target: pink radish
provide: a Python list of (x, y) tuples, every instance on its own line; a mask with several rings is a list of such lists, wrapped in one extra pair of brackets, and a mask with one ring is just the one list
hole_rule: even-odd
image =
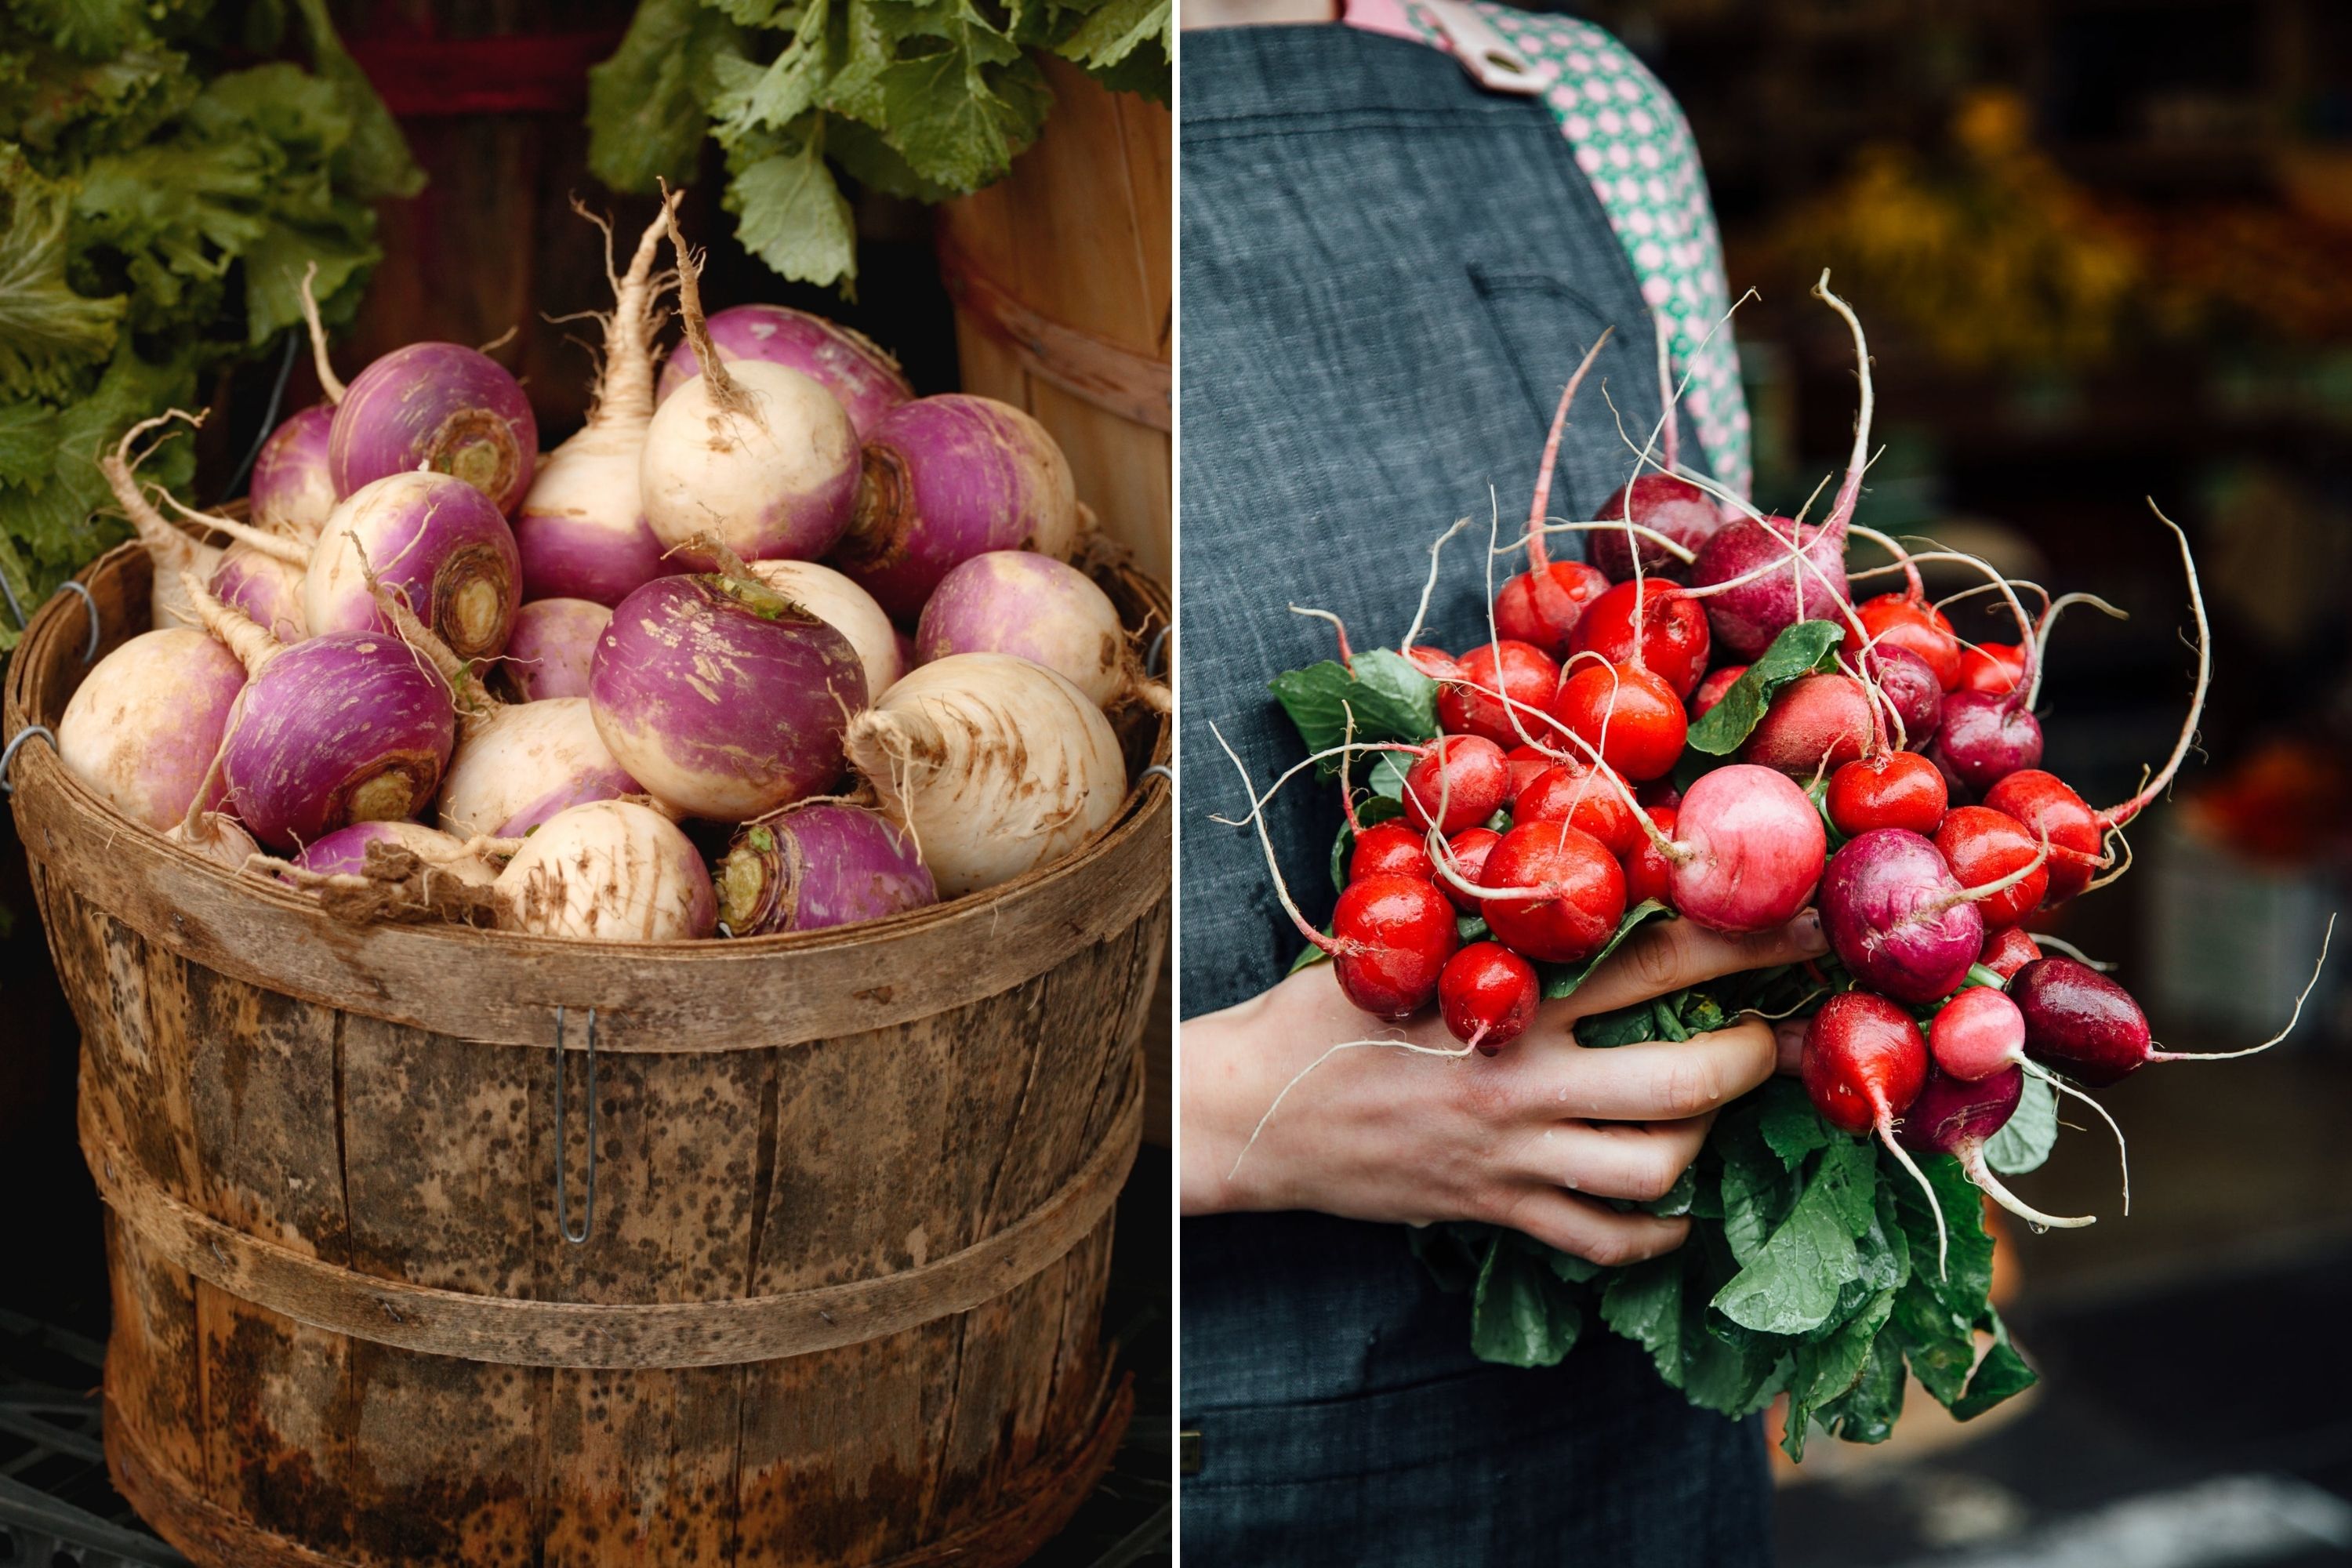
[(916, 635), (919, 656), (924, 663), (959, 652), (1001, 652), (1027, 658), (1060, 673), (1108, 709), (1138, 700), (1164, 712), (1170, 700), (1166, 688), (1144, 676), (1114, 604), (1085, 573), (1050, 557), (1024, 550), (985, 552), (954, 568), (942, 578), (924, 607)]
[(844, 635), (749, 575), (722, 573), (655, 579), (618, 605), (591, 663), (590, 697), (595, 725), (615, 760), (654, 796), (677, 812), (717, 821), (740, 822), (833, 786), (844, 770), (843, 736), (850, 716), (866, 705), (866, 679), (855, 649)]
[(663, 212), (642, 234), (625, 275), (612, 275), (607, 226), (607, 275), (614, 294), (614, 308), (605, 321), (604, 358), (585, 424), (541, 462), (514, 521), (523, 592), (530, 598), (578, 598), (610, 605), (664, 571), (661, 545), (646, 521), (640, 493), (640, 461), (655, 408), (653, 346), (660, 289), (652, 271), (676, 195), (665, 195)]
[(1926, 1043), (1909, 1015), (1895, 1003), (1868, 992), (1853, 991), (1831, 995), (1809, 1024), (1803, 1042), (1801, 1070), (1806, 1094), (1826, 1121), (1847, 1133), (1873, 1134), (1920, 1186), (1937, 1227), (1939, 1276), (1946, 1271), (1948, 1243), (1946, 1222), (1935, 1191), (1895, 1135), (1895, 1119), (1909, 1110), (1926, 1084), (1931, 1065)]
[(606, 800), (574, 806), (551, 817), (519, 845), (493, 887), (502, 902), (501, 927), (530, 934), (612, 942), (664, 942), (706, 938), (716, 931), (716, 900), (708, 871), (693, 844), (675, 824), (654, 809), (629, 801)]
[(892, 818), (908, 826), (944, 898), (996, 885), (1072, 852), (1116, 816), (1126, 794), (1126, 763), (1116, 734), (1097, 704), (1066, 679), (1028, 660), (993, 652), (950, 655), (910, 671), (847, 727), (847, 754)]
[(657, 542), (688, 564), (708, 565), (715, 560), (694, 542), (709, 535), (745, 560), (822, 557), (841, 539), (858, 497), (859, 444), (847, 415), (825, 386), (802, 372), (762, 361), (723, 362), (710, 350), (698, 288), (698, 266), (686, 245), (672, 211), (665, 220), (678, 262), (680, 302), (688, 340), (696, 346), (702, 372), (658, 405), (644, 437), (639, 477), (645, 516)]
[(1696, 780), (1675, 808), (1675, 833), (1671, 838), (1637, 805), (1638, 825), (1670, 864), (1671, 903), (1677, 912), (1709, 929), (1734, 934), (1764, 931), (1786, 922), (1807, 904), (1822, 876), (1828, 839), (1818, 811), (1801, 789), (1781, 773), (1746, 763), (1714, 769)]
[(1963, 1083), (1979, 1082), (2013, 1071), (2034, 1077), (2088, 1105), (2113, 1131), (2123, 1162), (2123, 1213), (2129, 1215), (2127, 1150), (2120, 1127), (2095, 1100), (2030, 1059), (2025, 1049), (2026, 1027), (2022, 1013), (2005, 993), (1985, 985), (1970, 985), (1961, 990), (1937, 1012), (1929, 1028), (1930, 1050), (1940, 1075)]
[(2007, 1189), (1986, 1163), (1985, 1145), (2014, 1114), (2022, 1096), (2024, 1075), (2015, 1067), (2008, 1067), (1979, 1081), (1965, 1080), (1932, 1070), (1902, 1120), (1897, 1135), (1905, 1147), (1925, 1153), (1949, 1153), (1958, 1157), (1969, 1182), (2000, 1205), (2038, 1228), (2076, 1228), (2095, 1223), (2095, 1216), (2061, 1217), (2046, 1215), (2026, 1205)]
[(910, 834), (877, 813), (842, 802), (811, 800), (740, 828), (717, 871), (719, 918), (726, 932), (739, 938), (860, 923), (935, 903), (939, 896), (931, 874), (922, 863)]
[(890, 411), (866, 436), (855, 513), (834, 559), (896, 617), (915, 617), (946, 574), (962, 563), (987, 552), (1025, 549), (1066, 559), (1079, 534), (1079, 509), (1067, 460), (1045, 427), (1020, 408), (979, 395), (950, 394), (915, 400)]
[[(168, 626), (133, 637), (98, 663), (76, 689), (57, 725), (59, 759), (71, 774), (124, 816), (160, 834), (172, 830), (198, 804), (247, 670), (238, 658), (200, 628)], [(200, 802), (206, 810), (218, 804), (217, 781), (209, 797)]]
[[(912, 399), (914, 393), (894, 358), (861, 333), (819, 316), (775, 304), (744, 304), (719, 311), (707, 318), (707, 334), (724, 363), (760, 361), (786, 366), (815, 379), (835, 396), (862, 438), (887, 412)], [(701, 371), (695, 343), (682, 343), (662, 368), (656, 399), (665, 400)]]
[(531, 487), (538, 454), (538, 429), (530, 403), (512, 375), (479, 351), (447, 342), (418, 342), (395, 350), (375, 361), (352, 380), (334, 413), (329, 459), (338, 493), (344, 498), (383, 478), (424, 469), (455, 478), (482, 493), (501, 514), (512, 512)]
[(920, 658), (909, 657), (888, 616), (870, 595), (842, 573), (814, 562), (772, 560), (749, 563), (751, 575), (843, 634), (856, 651), (866, 677), (869, 699), (877, 698)]
[(508, 685), (522, 701), (587, 696), (592, 657), (612, 617), (607, 606), (584, 599), (553, 598), (525, 603), (518, 609), (499, 668)]
[(304, 604), (307, 623), (312, 634), (381, 629), (386, 624), (362, 571), (362, 557), (415, 615), (465, 660), (493, 658), (504, 649), (520, 602), (520, 562), (513, 536), (505, 521), (478, 490), (444, 474), (406, 471), (375, 480), (347, 495), (331, 515), (307, 566)]

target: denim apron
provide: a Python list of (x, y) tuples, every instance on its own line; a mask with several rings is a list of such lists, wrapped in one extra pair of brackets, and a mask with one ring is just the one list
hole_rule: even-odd
[[(1332, 654), (1328, 625), (1286, 613), (1291, 602), (1339, 613), (1360, 647), (1395, 643), (1412, 618), (1433, 536), (1459, 516), (1475, 520), (1449, 547), (1424, 639), (1458, 650), (1484, 637), (1490, 505), (1507, 541), (1523, 530), (1534, 469), (1559, 388), (1603, 327), (1615, 327), (1564, 437), (1550, 511), (1586, 517), (1633, 469), (1601, 384), (1639, 442), (1659, 407), (1651, 326), (1626, 256), (1541, 103), (1485, 93), (1448, 57), (1412, 42), (1320, 25), (1188, 32), (1181, 68), (1183, 986), (1188, 1016), (1232, 1005), (1276, 982), (1301, 944), (1275, 901), (1255, 837), (1209, 821), (1236, 812), (1243, 788), (1208, 728), (1213, 721), (1264, 782), (1304, 753), (1265, 689), (1270, 675)], [(1185, 1557), (1205, 1564), (1446, 1565), (1561, 1563), (1604, 1568), (1740, 1568), (1769, 1562), (1769, 1487), (1759, 1426), (1695, 1410), (1660, 1382), (1643, 1352), (1597, 1325), (1557, 1369), (1490, 1367), (1468, 1354), (1466, 1301), (1433, 1289), (1395, 1228), (1291, 1213), (1187, 1220), (1182, 1226), (1182, 1421), (1198, 1436), (1196, 1468), (1181, 1480)], [(1335, 793), (1301, 783), (1274, 805), (1270, 826), (1293, 887), (1312, 919), (1328, 916)]]

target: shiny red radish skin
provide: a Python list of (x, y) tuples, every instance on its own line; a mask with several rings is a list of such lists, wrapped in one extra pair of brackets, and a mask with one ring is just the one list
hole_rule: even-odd
[(1483, 940), (1461, 948), (1446, 963), (1439, 975), (1438, 994), (1441, 1016), (1454, 1037), (1492, 1058), (1532, 1024), (1542, 995), (1537, 972), (1525, 958), (1496, 942)]
[[(1966, 886), (1983, 886), (2029, 865), (2040, 847), (2011, 817), (1984, 806), (1962, 805), (1950, 810), (1934, 833), (1936, 847), (1953, 874)], [(1978, 908), (1989, 931), (2012, 927), (2043, 901), (2050, 873), (2048, 861), (2017, 883), (1978, 901)]]
[(1435, 871), (1425, 846), (1424, 835), (1396, 821), (1368, 826), (1354, 837), (1348, 864), (1348, 874), (1350, 883), (1374, 877), (1403, 876), (1425, 880), (1434, 879)]
[(1978, 963), (2007, 982), (2022, 965), (2043, 956), (2042, 951), (2032, 936), (2021, 926), (2012, 925), (2000, 929), (1990, 935)]
[(1689, 725), (1680, 694), (1658, 674), (1624, 664), (1602, 665), (1585, 662), (1575, 665), (1560, 684), (1550, 712), (1567, 730), (1598, 749), (1603, 761), (1627, 779), (1639, 782), (1665, 776), (1681, 757)]
[(1597, 838), (1565, 823), (1541, 823), (1514, 827), (1489, 852), (1480, 881), (1486, 888), (1540, 890), (1481, 900), (1480, 909), (1495, 936), (1520, 954), (1543, 963), (1580, 963), (1599, 950), (1614, 931), (1627, 907), (1622, 868)]
[(1668, 858), (1674, 862), (1670, 902), (1678, 913), (1711, 930), (1729, 934), (1755, 933), (1787, 922), (1812, 899), (1822, 874), (1827, 850), (1825, 827), (1813, 803), (1791, 779), (1771, 770), (1743, 763), (1714, 769), (1694, 782), (1676, 808), (1678, 832)]
[[(1675, 475), (1644, 472), (1606, 499), (1592, 515), (1598, 521), (1630, 521), (1671, 539), (1694, 553), (1723, 525), (1724, 519), (1710, 498), (1696, 486)], [(1591, 560), (1613, 583), (1625, 584), (1635, 577), (1633, 563), (1638, 551), (1643, 577), (1660, 577), (1679, 583), (1688, 581), (1690, 565), (1654, 540), (1629, 534), (1622, 528), (1593, 530), (1587, 537)]]
[(2097, 814), (2067, 784), (2043, 770), (2028, 768), (2009, 773), (1985, 793), (1983, 805), (2016, 820), (2032, 840), (2046, 837), (2052, 845), (2048, 889), (2042, 901), (2052, 908), (2063, 904), (2085, 889), (2103, 867), (2105, 828)]
[(1609, 590), (1610, 580), (1597, 569), (1582, 561), (1550, 562), (1508, 579), (1496, 593), (1494, 608), (1496, 630), (1500, 637), (1528, 643), (1556, 659), (1566, 658), (1574, 637), (1590, 606)]
[(1961, 648), (1959, 676), (1953, 689), (1972, 691), (1997, 696), (2006, 696), (2024, 684), (2028, 679), (2022, 647), (2016, 644), (1985, 643)]
[(1747, 670), (1747, 664), (1724, 666), (1708, 673), (1701, 681), (1688, 701), (1691, 720), (1695, 722), (1719, 703), (1731, 688)]
[[(1633, 851), (1622, 858), (1629, 908), (1654, 900), (1673, 908), (1672, 885), (1673, 865), (1654, 841), (1644, 835)], [(1644, 812), (1670, 838), (1675, 831), (1678, 812), (1672, 806), (1648, 806)]]
[(1593, 836), (1621, 859), (1647, 838), (1619, 790), (1606, 775), (1571, 762), (1552, 767), (1524, 790), (1513, 805), (1512, 826), (1562, 820)]
[(1559, 667), (1538, 647), (1520, 641), (1507, 639), (1479, 645), (1460, 657), (1457, 681), (1443, 686), (1435, 704), (1441, 726), (1449, 733), (1479, 735), (1504, 747), (1525, 743), (1528, 736), (1540, 740), (1549, 729), (1543, 717), (1559, 683)]
[(1509, 793), (1509, 771), (1502, 748), (1492, 741), (1479, 736), (1452, 735), (1439, 739), (1407, 770), (1402, 793), (1406, 819), (1424, 832), (1433, 826), (1447, 837), (1487, 820), (1502, 808)]
[[(1485, 866), (1494, 846), (1500, 841), (1501, 834), (1487, 827), (1473, 827), (1452, 837), (1447, 846), (1453, 870), (1463, 880), (1476, 885), (1482, 880)], [(1461, 912), (1476, 916), (1482, 912), (1477, 897), (1441, 879), (1437, 884)]]
[(1855, 607), (1854, 624), (1849, 620), (1843, 651), (1849, 661), (1861, 658), (1866, 647), (1904, 648), (1922, 659), (1935, 675), (1940, 689), (1948, 690), (1959, 684), (1960, 647), (1951, 624), (1942, 613), (1901, 593), (1892, 593), (1867, 599)]
[(2009, 980), (2008, 993), (2023, 1017), (2026, 1031), (2025, 1052), (2031, 1059), (2093, 1089), (2116, 1084), (2150, 1061), (2165, 1059), (2168, 1054), (2155, 1051), (2146, 1016), (2124, 987), (2086, 965), (2068, 957), (2053, 955), (2028, 963)]
[(1917, 833), (1891, 828), (1869, 831), (1852, 839), (1831, 857), (1822, 880), (1819, 904), (1832, 949), (1863, 985), (1899, 1001), (1924, 1005), (1957, 990), (1983, 949), (1984, 928), (1981, 915), (1931, 841)]
[(1871, 649), (1863, 658), (1859, 668), (1885, 700), (1885, 704), (1901, 721), (1904, 748), (1924, 752), (1941, 725), (1946, 693), (1926, 662), (1906, 648), (1881, 647)]
[(1427, 645), (1415, 645), (1404, 648), (1404, 657), (1418, 669), (1432, 679), (1443, 682), (1463, 679), (1461, 665), (1454, 657), (1444, 650)]
[(1808, 779), (1859, 758), (1870, 748), (1874, 733), (1870, 700), (1861, 682), (1844, 674), (1826, 672), (1805, 675), (1780, 690), (1742, 747), (1743, 761)]
[(1831, 820), (1842, 834), (1851, 837), (1877, 828), (1903, 828), (1923, 835), (1933, 835), (1947, 813), (1948, 793), (1942, 774), (1926, 757), (1909, 751), (1890, 751), (1843, 764), (1829, 779), (1826, 805)]
[(2014, 1002), (2000, 990), (1979, 985), (1963, 988), (1937, 1012), (1927, 1032), (1931, 1055), (1941, 1072), (1964, 1082), (1978, 1082), (2015, 1066), (2022, 1059), (2026, 1034), (2023, 1016)]
[(1435, 997), (1440, 973), (1460, 946), (1454, 906), (1429, 880), (1396, 876), (1377, 876), (1353, 882), (1340, 896), (1333, 915), (1334, 964), (1340, 989), (1358, 1008), (1387, 1021), (1403, 1021)]
[(1523, 744), (1510, 747), (1505, 754), (1509, 775), (1509, 792), (1507, 804), (1514, 806), (1525, 789), (1559, 763), (1560, 759), (1533, 745)]
[(1862, 990), (1837, 994), (1826, 1000), (1807, 1026), (1801, 1057), (1801, 1079), (1811, 1103), (1831, 1124), (1850, 1134), (1874, 1135), (1892, 1156), (1906, 1167), (1926, 1195), (1938, 1231), (1938, 1273), (1944, 1272), (1947, 1234), (1941, 1206), (1933, 1189), (1895, 1136), (1896, 1119), (1908, 1111), (1927, 1082), (1931, 1063), (1926, 1041), (1908, 1013), (1888, 999)]
[(2042, 759), (2043, 738), (2039, 721), (2014, 699), (1963, 690), (1948, 694), (1932, 752), (1967, 786), (1971, 795), (1979, 797), (2003, 778), (2018, 770), (2036, 768)]
[(1620, 583), (1592, 603), (1580, 624), (1570, 645), (1573, 652), (1594, 655), (1612, 664), (1637, 664), (1665, 679), (1681, 699), (1688, 700), (1706, 674), (1712, 645), (1709, 625), (1702, 604), (1686, 596), (1674, 583), (1645, 578), (1641, 584)]
[(2012, 1117), (2022, 1099), (2024, 1072), (2011, 1064), (1977, 1081), (1964, 1080), (1934, 1069), (1898, 1126), (1897, 1137), (1906, 1147), (1924, 1153), (1948, 1153), (1958, 1158), (1969, 1181), (1999, 1205), (2038, 1228), (2075, 1228), (2094, 1224), (2095, 1216), (2055, 1216), (2037, 1211), (2016, 1197), (1990, 1169), (1985, 1154), (1986, 1144)]
[[(1738, 581), (1738, 586), (1720, 588), (1704, 598), (1716, 644), (1738, 658), (1752, 660), (1760, 656), (1785, 627), (1809, 618), (1843, 620), (1847, 584), (1843, 559), (1846, 534), (1843, 518), (1832, 524), (1799, 524), (1783, 516), (1761, 518), (1739, 517), (1723, 525), (1700, 549), (1690, 574), (1693, 584), (1709, 588)], [(1806, 565), (1796, 565), (1793, 557), (1801, 552)]]

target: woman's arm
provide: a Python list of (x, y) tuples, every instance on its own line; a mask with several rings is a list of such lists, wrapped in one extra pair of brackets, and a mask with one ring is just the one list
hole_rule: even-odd
[[(1593, 1262), (1616, 1265), (1669, 1251), (1683, 1240), (1688, 1221), (1622, 1214), (1592, 1198), (1651, 1199), (1664, 1194), (1696, 1156), (1716, 1110), (1763, 1082), (1785, 1051), (1768, 1025), (1755, 1020), (1687, 1040), (1588, 1050), (1571, 1037), (1574, 1021), (1728, 973), (1796, 961), (1828, 950), (1817, 919), (1810, 910), (1783, 929), (1747, 938), (1723, 937), (1678, 920), (1639, 932), (1570, 1000), (1546, 1004), (1531, 1029), (1496, 1058), (1444, 1058), (1371, 1047), (1336, 1054), (1302, 1082), (1249, 1146), (1253, 1130), (1287, 1082), (1333, 1044), (1385, 1034), (1344, 999), (1325, 965), (1297, 973), (1249, 1002), (1186, 1022), (1181, 1043), (1182, 1213), (1301, 1209), (1385, 1222), (1483, 1221), (1510, 1226)], [(1435, 1048), (1458, 1048), (1435, 1019), (1398, 1028), (1394, 1037)]]

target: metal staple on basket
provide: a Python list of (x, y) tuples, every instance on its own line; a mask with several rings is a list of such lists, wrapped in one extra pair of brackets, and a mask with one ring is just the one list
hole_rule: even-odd
[(593, 1232), (595, 1187), (597, 1122), (595, 1055), (598, 1022), (597, 1009), (588, 1010), (585, 1090), (588, 1109), (587, 1168), (586, 1189), (582, 1226), (575, 1235), (570, 1224), (566, 1175), (565, 1007), (556, 1008), (555, 1079), (555, 1193), (559, 1226), (567, 1243), (584, 1247)]
[(1154, 635), (1147, 648), (1144, 664), (1146, 674), (1156, 678), (1162, 672), (1166, 645), (1173, 629), (1172, 623), (1161, 626)]
[(57, 737), (47, 726), (34, 724), (24, 727), (0, 751), (0, 795), (13, 795), (15, 785), (8, 776), (16, 752), (26, 741), (35, 736), (47, 738), (54, 750), (58, 746)]
[(80, 581), (69, 579), (61, 584), (58, 592), (77, 594), (86, 605), (87, 636), (82, 662), (86, 667), (95, 660), (100, 635), (100, 615), (94, 600), (87, 585)]

